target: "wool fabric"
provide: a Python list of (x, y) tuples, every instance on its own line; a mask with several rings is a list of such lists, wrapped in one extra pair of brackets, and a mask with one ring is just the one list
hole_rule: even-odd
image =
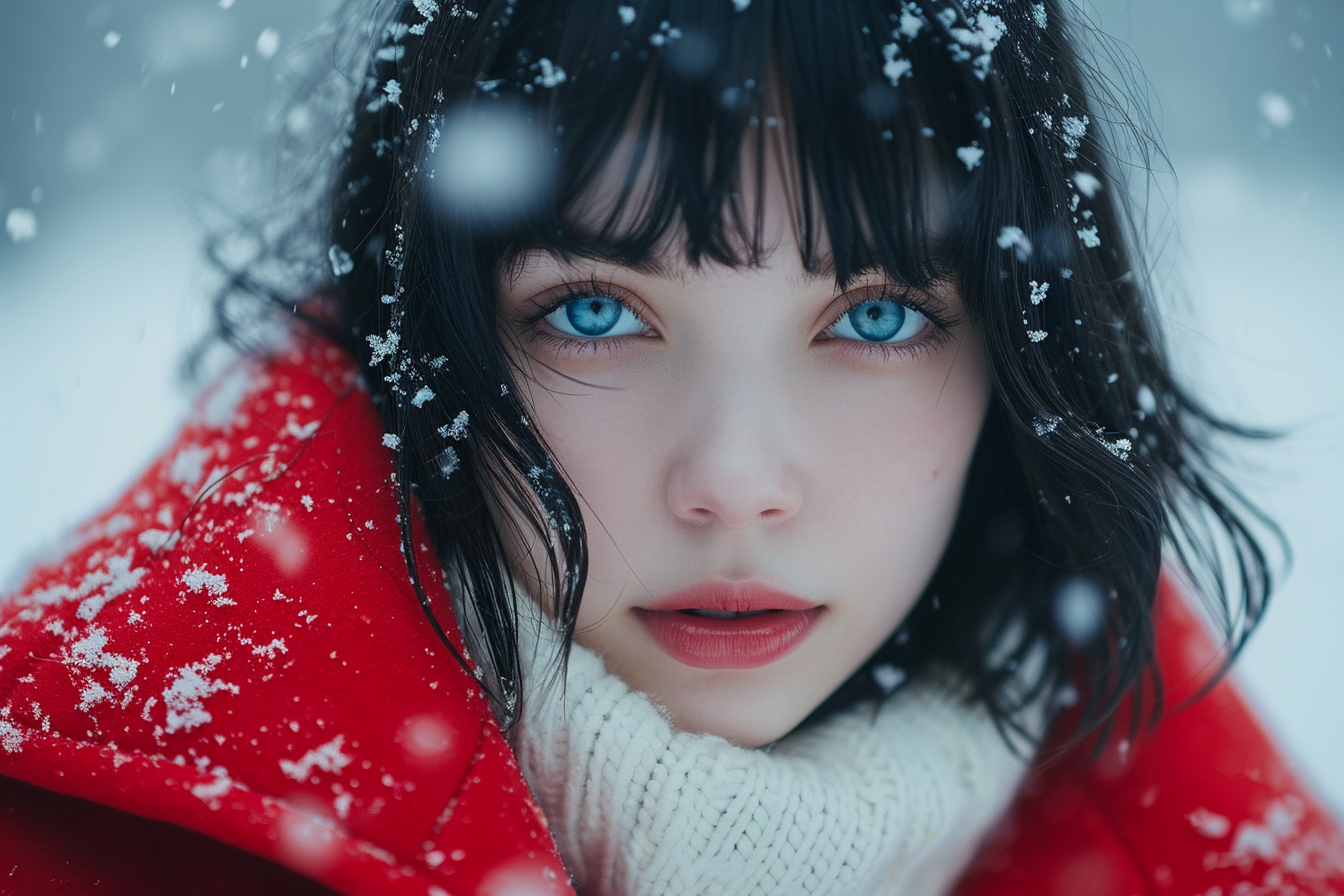
[(559, 639), (549, 626), (535, 624), (534, 649), (523, 649), (525, 682), (532, 682), (513, 741), (522, 770), (538, 799), (579, 892), (588, 896), (661, 896), (668, 893), (761, 896), (767, 894), (932, 896), (949, 891), (993, 821), (1005, 810), (1026, 769), (1025, 758), (1010, 748), (984, 710), (966, 705), (946, 682), (916, 681), (880, 704), (864, 703), (761, 749), (742, 748), (716, 736), (681, 732), (647, 695), (630, 689), (591, 651), (574, 644), (563, 689), (548, 680)]

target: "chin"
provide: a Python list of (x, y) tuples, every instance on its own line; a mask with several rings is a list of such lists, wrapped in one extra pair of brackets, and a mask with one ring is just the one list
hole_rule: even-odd
[[(652, 697), (667, 709), (674, 725), (681, 730), (694, 733), (715, 735), (743, 748), (757, 748), (773, 743), (789, 733), (811, 712), (810, 708), (800, 714), (798, 707), (781, 708), (760, 705), (760, 701), (740, 698), (729, 701), (723, 705), (706, 705), (704, 698), (691, 700), (694, 704), (683, 709)], [(744, 711), (743, 706), (749, 706), (756, 703), (754, 710)]]

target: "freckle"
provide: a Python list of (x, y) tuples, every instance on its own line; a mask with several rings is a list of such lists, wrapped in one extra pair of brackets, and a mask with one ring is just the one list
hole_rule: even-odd
[(940, 469), (933, 469), (931, 478), (935, 480), (939, 477), (940, 473)]

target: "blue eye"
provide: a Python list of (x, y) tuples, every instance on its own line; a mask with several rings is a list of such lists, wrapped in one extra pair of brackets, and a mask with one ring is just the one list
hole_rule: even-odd
[(888, 300), (874, 300), (855, 305), (827, 330), (833, 336), (873, 343), (892, 343), (901, 342), (921, 334), (929, 321), (923, 314), (899, 302)]
[(606, 296), (594, 295), (570, 300), (559, 306), (545, 316), (544, 320), (557, 330), (567, 335), (588, 338), (610, 337), (639, 334), (646, 328), (643, 322), (618, 300)]

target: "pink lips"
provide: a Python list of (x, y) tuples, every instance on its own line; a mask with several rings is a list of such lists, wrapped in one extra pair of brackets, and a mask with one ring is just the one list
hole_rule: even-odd
[[(756, 668), (776, 661), (797, 647), (808, 635), (824, 608), (794, 595), (754, 582), (739, 583), (711, 580), (665, 596), (648, 607), (637, 608), (633, 611), (662, 649), (679, 662), (697, 668), (730, 669)], [(736, 618), (715, 618), (683, 612), (688, 610), (757, 614)]]

